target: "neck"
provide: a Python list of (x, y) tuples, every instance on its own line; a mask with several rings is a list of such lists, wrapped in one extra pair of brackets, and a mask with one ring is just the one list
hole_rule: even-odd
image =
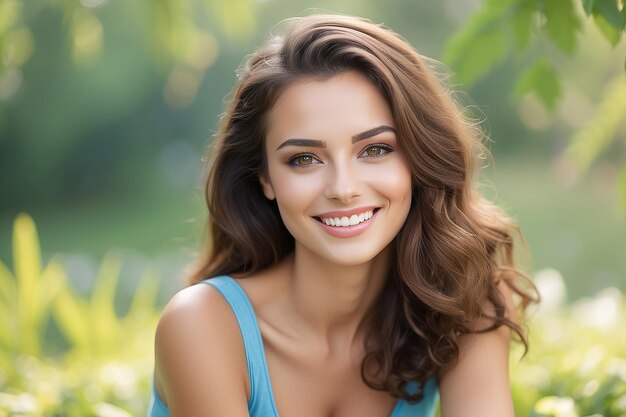
[(317, 346), (322, 340), (321, 348), (325, 356), (339, 356), (350, 353), (354, 348), (358, 348), (364, 319), (383, 287), (387, 278), (390, 259), (391, 247), (388, 247), (367, 264), (346, 266), (328, 263), (305, 248), (297, 246), (291, 262), (291, 267), (287, 293), (290, 307), (296, 322), (307, 339), (314, 340)]

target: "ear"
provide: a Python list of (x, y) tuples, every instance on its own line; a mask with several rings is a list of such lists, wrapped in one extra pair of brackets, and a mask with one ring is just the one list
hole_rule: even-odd
[(259, 180), (261, 184), (263, 191), (263, 192), (267, 199), (272, 200), (276, 199), (275, 198), (275, 194), (273, 188), (269, 179), (266, 172), (265, 171), (260, 173), (259, 174)]

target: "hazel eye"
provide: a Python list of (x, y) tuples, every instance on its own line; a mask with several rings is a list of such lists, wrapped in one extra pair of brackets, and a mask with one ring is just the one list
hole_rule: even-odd
[(304, 166), (315, 165), (316, 158), (312, 157), (314, 156), (310, 154), (298, 154), (289, 159), (288, 164), (288, 165), (293, 166)]
[(379, 157), (384, 155), (392, 151), (391, 147), (381, 144), (375, 144), (369, 146), (364, 150), (362, 154), (365, 154), (365, 156), (372, 157)]

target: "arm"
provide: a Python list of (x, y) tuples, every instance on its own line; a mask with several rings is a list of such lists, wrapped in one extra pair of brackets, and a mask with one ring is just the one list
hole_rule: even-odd
[[(441, 417), (514, 417), (514, 412), (509, 380), (508, 366), (510, 331), (509, 327), (503, 325), (496, 330), (487, 333), (462, 335), (459, 339), (459, 358), (457, 364), (442, 377), (440, 385)], [(507, 316), (514, 317), (512, 293), (505, 284), (501, 284), (499, 289), (502, 293), (507, 304)], [(483, 318), (477, 324), (477, 328), (487, 327), (492, 321)], [(495, 314), (492, 304), (487, 302), (483, 309), (490, 314)]]
[(247, 370), (244, 348), (238, 324), (230, 306), (217, 290), (209, 285), (199, 284), (184, 289), (175, 295), (166, 307), (158, 324), (155, 339), (155, 365), (157, 377), (160, 383), (162, 397), (167, 404), (171, 417), (218, 416), (249, 417), (247, 402), (245, 377)]

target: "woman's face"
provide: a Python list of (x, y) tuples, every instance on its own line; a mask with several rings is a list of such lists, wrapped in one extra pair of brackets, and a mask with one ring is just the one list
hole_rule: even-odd
[(356, 71), (345, 71), (328, 79), (302, 78), (291, 84), (281, 93), (270, 114), (265, 146), (267, 158), (267, 173), (260, 175), (265, 197), (276, 200), (283, 222), (296, 241), (296, 249), (309, 251), (329, 261), (344, 265), (356, 265), (368, 262), (381, 252), (396, 236), (404, 223), (410, 208), (412, 186), (410, 170), (399, 148), (391, 111), (382, 95), (367, 77)]

